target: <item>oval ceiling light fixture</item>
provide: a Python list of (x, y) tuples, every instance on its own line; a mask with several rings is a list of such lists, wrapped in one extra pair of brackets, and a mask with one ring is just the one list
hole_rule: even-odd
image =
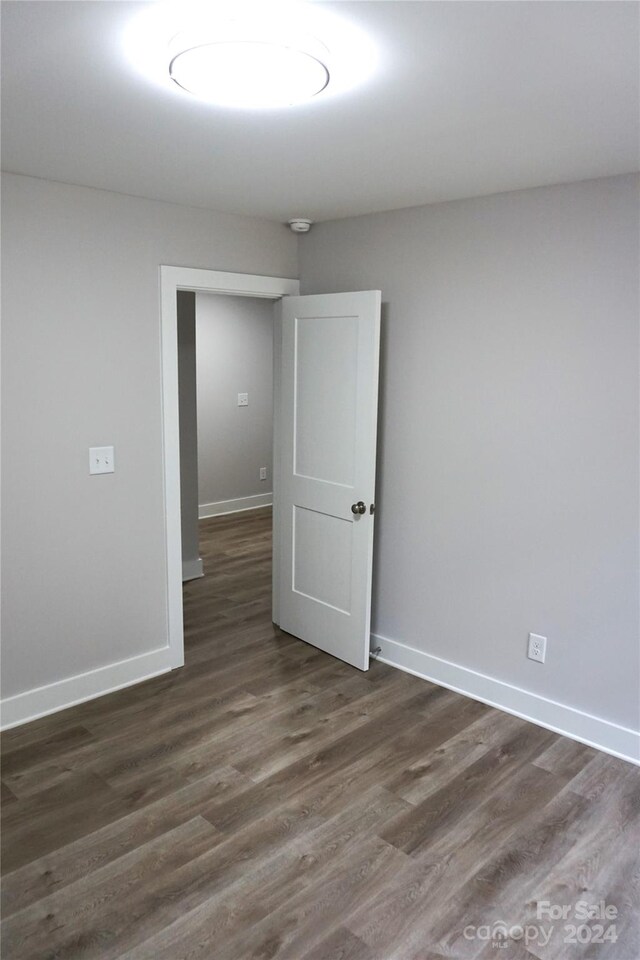
[(274, 29), (269, 25), (257, 25), (237, 22), (219, 25), (208, 37), (182, 32), (174, 37), (170, 45), (169, 75), (178, 86), (202, 100), (228, 107), (256, 109), (288, 106), (311, 99), (326, 88), (330, 78), (328, 49), (315, 38)]
[(338, 96), (360, 85), (373, 73), (378, 56), (373, 44), (360, 28), (316, 3), (292, 2), (250, 2), (218, 2), (149, 4), (142, 13), (129, 24), (124, 37), (128, 57), (146, 77), (169, 92), (184, 95), (185, 91), (202, 101), (226, 107), (252, 109), (283, 108)]

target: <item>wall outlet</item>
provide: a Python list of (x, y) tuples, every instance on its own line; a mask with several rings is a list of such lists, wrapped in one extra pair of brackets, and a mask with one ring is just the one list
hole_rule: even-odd
[(248, 393), (238, 393), (238, 406), (248, 406)]
[(105, 447), (99, 447), (89, 448), (89, 471), (90, 475), (99, 474), (113, 473), (115, 469), (114, 456), (114, 446), (107, 446)]
[(259, 470), (259, 478), (262, 482), (263, 481), (267, 479), (267, 468), (262, 466)]
[(543, 663), (545, 662), (547, 638), (536, 634), (530, 633), (528, 639), (528, 649), (527, 656), (532, 660)]

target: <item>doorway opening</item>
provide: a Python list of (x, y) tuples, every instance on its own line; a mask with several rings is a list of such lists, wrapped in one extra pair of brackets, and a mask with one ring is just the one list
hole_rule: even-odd
[(255, 634), (266, 637), (272, 633), (273, 387), (274, 306), (266, 299), (177, 291), (178, 338), (183, 608), (187, 664), (220, 653), (230, 645), (224, 639), (232, 635), (232, 649)]
[[(165, 515), (167, 552), (167, 612), (169, 647), (172, 667), (184, 665), (184, 648), (182, 546), (182, 521), (180, 471), (180, 414), (179, 393), (178, 310), (177, 293), (183, 291), (265, 299), (275, 302), (284, 296), (297, 295), (299, 291), (299, 281), (286, 278), (267, 277), (169, 266), (162, 266), (160, 270), (161, 292), (164, 470)], [(274, 362), (274, 408), (277, 412), (279, 355), (278, 325), (276, 322), (273, 348)], [(273, 618), (277, 620), (278, 587), (277, 583), (278, 563), (273, 564)], [(273, 554), (275, 559), (278, 550), (277, 523), (277, 490), (274, 485), (274, 523)], [(277, 447), (278, 414), (274, 418), (274, 458)]]

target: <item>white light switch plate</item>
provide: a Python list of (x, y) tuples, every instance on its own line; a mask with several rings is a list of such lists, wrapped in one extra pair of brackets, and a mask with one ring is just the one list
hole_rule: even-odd
[(114, 450), (114, 446), (107, 446), (103, 447), (94, 447), (89, 449), (89, 473), (93, 475), (100, 474), (113, 473), (115, 469)]
[(248, 406), (248, 393), (238, 393), (238, 406)]

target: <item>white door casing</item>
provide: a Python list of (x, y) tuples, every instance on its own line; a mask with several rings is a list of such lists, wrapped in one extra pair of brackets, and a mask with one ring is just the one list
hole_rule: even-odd
[[(282, 629), (363, 670), (368, 670), (374, 517), (378, 384), (381, 294), (378, 290), (284, 298), (281, 302), (282, 336), (278, 454), (280, 585), (279, 623)], [(361, 501), (366, 512), (353, 514), (352, 507)]]

